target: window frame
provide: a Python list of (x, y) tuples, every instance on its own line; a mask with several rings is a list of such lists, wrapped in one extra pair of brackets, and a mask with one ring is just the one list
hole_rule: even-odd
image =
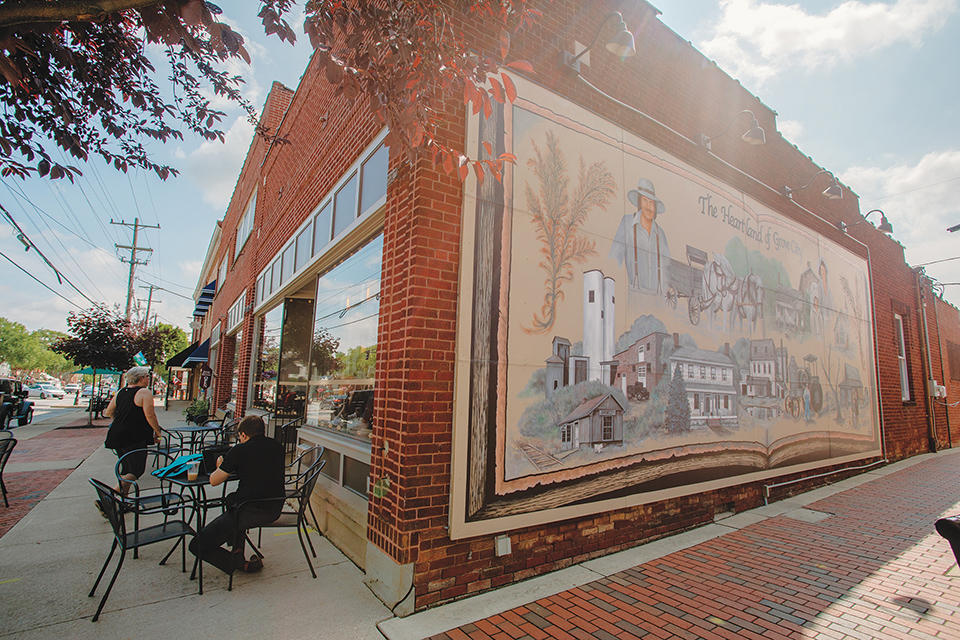
[(900, 378), (901, 396), (902, 401), (906, 403), (912, 401), (912, 396), (910, 388), (909, 371), (906, 354), (904, 323), (903, 318), (900, 314), (894, 314), (894, 323), (895, 339), (897, 343), (898, 366)]

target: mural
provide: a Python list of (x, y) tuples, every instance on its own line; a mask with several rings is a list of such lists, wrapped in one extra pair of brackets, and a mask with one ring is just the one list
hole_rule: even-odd
[(454, 462), (453, 535), (459, 537), (559, 519), (876, 455), (880, 448), (869, 281), (866, 261), (624, 130), (519, 78), (522, 97), (486, 119), (474, 118), (468, 135), (475, 150), (486, 139), (519, 158), (502, 181), (469, 186), (464, 211)]

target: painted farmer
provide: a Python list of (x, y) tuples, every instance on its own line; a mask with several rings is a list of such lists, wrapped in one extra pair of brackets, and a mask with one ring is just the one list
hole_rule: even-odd
[(665, 211), (665, 204), (656, 197), (653, 183), (644, 177), (638, 180), (637, 189), (629, 191), (627, 196), (630, 203), (636, 207), (636, 212), (623, 217), (611, 247), (610, 257), (616, 259), (619, 265), (625, 265), (630, 288), (655, 293), (666, 293), (666, 273), (671, 259), (666, 236), (655, 219)]

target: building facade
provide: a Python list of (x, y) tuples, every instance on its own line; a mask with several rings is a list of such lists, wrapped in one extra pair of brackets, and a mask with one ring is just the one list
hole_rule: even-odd
[[(899, 459), (952, 444), (946, 404), (933, 403), (931, 379), (953, 388), (932, 364), (960, 342), (956, 310), (936, 300), (918, 272), (904, 262), (902, 245), (862, 221), (856, 195), (841, 185), (842, 199), (829, 200), (813, 187), (784, 195), (783, 186), (807, 185), (824, 171), (776, 131), (776, 114), (658, 20), (652, 4), (610, 0), (589, 4), (557, 0), (532, 32), (515, 37), (512, 55), (539, 62), (535, 74), (511, 73), (519, 97), (485, 116), (454, 102), (443, 112), (445, 142), (481, 158), (485, 141), (518, 157), (500, 180), (460, 180), (425, 160), (407, 162), (385, 144), (386, 134), (364, 104), (338, 96), (312, 60), (296, 91), (274, 84), (262, 120), (285, 144), (254, 138), (228, 208), (213, 234), (197, 291), (215, 282), (214, 300), (198, 310), (197, 342), (207, 342), (213, 405), (236, 416), (259, 411), (275, 425), (297, 418), (299, 442), (324, 445), (327, 462), (313, 499), (322, 532), (367, 573), (372, 590), (400, 614), (518, 581), (713, 521), (714, 513), (762, 505), (767, 485), (797, 480), (801, 490), (817, 486), (828, 472)], [(599, 47), (583, 58), (579, 76), (554, 62), (560, 53), (591, 42), (611, 11), (619, 11), (636, 36), (637, 55), (622, 60)], [(750, 146), (733, 133), (702, 142), (747, 111), (766, 132), (766, 145)], [(497, 47), (492, 31), (466, 27), (474, 17), (454, 14), (479, 50)], [(669, 401), (681, 370), (691, 425), (674, 421), (678, 405)], [(670, 471), (679, 462), (715, 479), (707, 486)], [(932, 309), (939, 310), (944, 336), (927, 347)], [(579, 202), (577, 216), (551, 206), (556, 202)], [(510, 553), (498, 556), (497, 537), (511, 538)], [(630, 385), (643, 382), (647, 400), (631, 397)]]

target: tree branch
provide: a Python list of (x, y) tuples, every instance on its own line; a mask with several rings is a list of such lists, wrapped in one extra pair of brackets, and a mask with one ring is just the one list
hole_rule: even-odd
[(0, 3), (0, 28), (15, 26), (21, 24), (56, 23), (65, 21), (76, 22), (92, 22), (109, 13), (139, 8), (159, 4), (158, 0), (62, 0), (55, 2), (44, 0), (26, 0), (21, 2), (8, 2)]

